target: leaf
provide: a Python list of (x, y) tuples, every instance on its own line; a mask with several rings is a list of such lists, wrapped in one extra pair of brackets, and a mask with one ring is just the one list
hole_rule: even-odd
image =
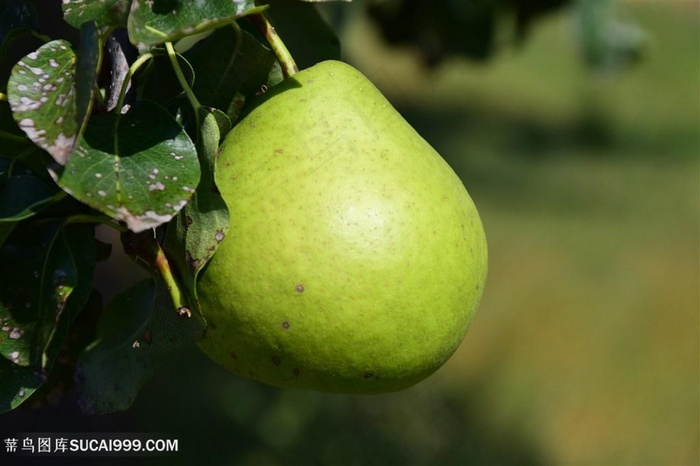
[(204, 2), (169, 0), (133, 0), (128, 21), (129, 36), (132, 43), (140, 48), (148, 47), (217, 28), (245, 15), (263, 11), (265, 7), (256, 7), (254, 0), (211, 0)]
[(109, 114), (92, 117), (72, 157), (66, 166), (52, 171), (52, 176), (63, 189), (77, 199), (114, 218), (125, 222), (130, 230), (137, 232), (156, 227), (171, 220), (187, 203), (199, 182), (200, 172), (195, 146), (180, 125), (161, 107), (151, 102), (143, 101), (135, 105), (124, 115)]
[(94, 21), (103, 26), (126, 27), (131, 0), (63, 0), (62, 7), (65, 22), (79, 29), (86, 22)]
[(58, 223), (53, 222), (37, 225), (23, 222), (16, 225), (0, 250), (0, 325), (0, 355), (18, 365), (40, 368), (40, 354), (43, 347), (38, 330), (38, 322), (42, 319), (41, 299), (40, 301), (45, 258), (49, 251), (50, 245), (58, 231)]
[(13, 117), (19, 126), (34, 143), (45, 150), (61, 165), (65, 165), (84, 127), (91, 109), (94, 90), (101, 59), (101, 48), (99, 34), (94, 23), (84, 23), (81, 30), (80, 51), (76, 67), (76, 56), (67, 40), (55, 40), (24, 56), (13, 68), (8, 83), (8, 100), (13, 113)]
[(228, 209), (215, 184), (214, 177), (214, 166), (221, 132), (216, 112), (207, 112), (202, 119), (198, 145), (198, 150), (202, 172), (202, 179), (191, 201), (168, 229), (165, 248), (167, 254), (177, 266), (185, 286), (199, 308), (195, 285), (197, 276), (216, 250), (228, 231), (229, 225), (229, 216)]
[[(60, 196), (60, 191), (56, 190), (55, 186), (49, 185), (29, 170), (24, 169), (19, 162), (10, 162), (4, 158), (0, 158), (0, 222), (16, 222), (33, 216)], [(7, 166), (7, 171), (3, 174), (3, 166)]]
[(87, 224), (67, 224), (59, 231), (51, 245), (43, 270), (41, 288), (41, 305), (43, 312), (41, 325), (44, 333), (41, 338), (43, 344), (42, 367), (48, 370), (58, 355), (67, 337), (70, 325), (86, 304), (92, 290), (92, 281), (96, 260), (96, 249), (94, 241), (94, 228)]
[(3, 266), (0, 276), (0, 354), (15, 364), (48, 370), (64, 341), (70, 323), (84, 306), (92, 289), (92, 277), (95, 261), (94, 233), (92, 226), (85, 224), (69, 224), (61, 226), (54, 222), (40, 225), (18, 224), (0, 251), (0, 262)]
[(169, 361), (176, 359), (178, 352), (201, 336), (203, 329), (198, 320), (181, 316), (175, 312), (167, 291), (161, 281), (144, 280), (120, 295), (107, 306), (101, 318), (98, 329), (98, 339), (83, 352), (78, 361), (76, 372), (79, 389), (79, 399), (82, 409), (87, 413), (104, 413), (125, 410), (132, 404), (144, 383), (156, 374), (158, 369)]
[(50, 153), (59, 164), (65, 164), (72, 150), (78, 134), (79, 128), (76, 117), (75, 96), (73, 75), (75, 68), (75, 55), (66, 40), (55, 40), (44, 45), (34, 52), (24, 56), (13, 68), (8, 84), (8, 98), (14, 118), (19, 126), (33, 142)]
[(75, 77), (75, 100), (76, 114), (75, 116), (79, 131), (79, 136), (84, 130), (92, 109), (94, 93), (96, 88), (98, 73), (100, 71), (102, 55), (102, 44), (100, 38), (100, 34), (94, 21), (84, 22), (81, 28), (79, 51), (76, 64)]
[(56, 222), (35, 225), (24, 222), (16, 225), (0, 250), (0, 306), (0, 380), (0, 410), (10, 409), (27, 397), (44, 381), (44, 376), (52, 367), (67, 337), (70, 324), (85, 305), (92, 289), (92, 278), (95, 261), (94, 233), (92, 226), (85, 224), (60, 225)]
[(4, 358), (0, 357), (0, 413), (6, 412), (14, 409), (29, 398), (34, 391), (44, 382), (44, 377), (31, 368), (19, 366)]
[(259, 91), (262, 85), (266, 84), (268, 75), (275, 61), (275, 55), (250, 34), (246, 31), (241, 31), (238, 35), (233, 27), (224, 27), (216, 30), (213, 34), (190, 49), (184, 54), (191, 64), (197, 77), (194, 84), (194, 91), (201, 104), (223, 110), (233, 119), (237, 117), (247, 97)]

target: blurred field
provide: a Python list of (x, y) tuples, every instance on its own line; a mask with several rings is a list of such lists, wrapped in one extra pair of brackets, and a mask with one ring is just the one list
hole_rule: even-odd
[[(507, 50), (486, 68), (457, 61), (433, 74), (417, 68), (409, 50), (389, 56), (380, 46), (350, 48), (348, 54), (391, 96), (407, 117), (460, 173), (481, 211), (490, 242), (491, 260), (490, 279), (479, 315), (462, 347), (441, 374), (440, 386), (454, 394), (462, 394), (482, 429), (518, 438), (537, 452), (537, 460), (549, 464), (699, 464), (699, 379), (698, 170), (700, 110), (700, 41), (697, 10), (691, 2), (626, 2), (626, 11), (650, 36), (646, 55), (639, 65), (617, 76), (593, 75), (581, 65), (571, 33), (572, 22), (566, 13), (544, 20), (522, 48)], [(372, 33), (359, 25), (349, 33), (358, 39)], [(516, 465), (528, 460), (512, 457)], [(497, 443), (508, 450), (508, 440)]]
[[(566, 11), (542, 21), (522, 47), (507, 48), (484, 67), (456, 60), (430, 73), (417, 66), (411, 51), (384, 49), (363, 20), (350, 22), (343, 38), (345, 56), (374, 80), (412, 124), (438, 149), (464, 180), (482, 214), (490, 244), (490, 276), (481, 309), (463, 345), (445, 367), (428, 380), (404, 392), (372, 397), (343, 396), (276, 390), (228, 375), (192, 348), (150, 385), (131, 411), (103, 417), (80, 417), (73, 407), (57, 407), (42, 423), (46, 432), (68, 429), (171, 432), (180, 437), (181, 454), (161, 464), (265, 465), (700, 465), (700, 295), (700, 186), (700, 30), (696, 2), (625, 1), (625, 12), (640, 23), (650, 38), (645, 58), (635, 67), (617, 76), (593, 75), (582, 66), (571, 34), (572, 20)], [(30, 429), (37, 418), (18, 418), (16, 430)]]

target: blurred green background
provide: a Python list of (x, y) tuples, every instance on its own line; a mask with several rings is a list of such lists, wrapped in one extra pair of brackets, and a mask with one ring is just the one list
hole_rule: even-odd
[[(595, 72), (584, 66), (575, 39), (573, 10), (565, 8), (536, 22), (523, 44), (503, 47), (486, 64), (453, 58), (432, 69), (424, 67), (413, 49), (388, 47), (361, 14), (353, 14), (342, 28), (343, 57), (367, 74), (415, 127), (457, 170), (480, 209), (490, 243), (490, 277), (479, 313), (462, 346), (442, 369), (423, 383), (400, 393), (369, 397), (331, 395), (273, 389), (229, 375), (192, 348), (147, 387), (130, 412), (83, 418), (73, 406), (63, 405), (47, 410), (43, 430), (109, 430), (171, 433), (179, 439), (181, 452), (163, 464), (260, 465), (457, 465), (487, 464), (690, 465), (700, 464), (699, 258), (700, 52), (699, 10), (697, 1), (623, 1), (624, 11), (643, 29), (647, 39), (643, 58), (632, 68), (616, 73)], [(14, 428), (36, 430), (37, 416), (17, 413)]]

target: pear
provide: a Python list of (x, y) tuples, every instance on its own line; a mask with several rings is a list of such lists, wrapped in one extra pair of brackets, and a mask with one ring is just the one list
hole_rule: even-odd
[(457, 175), (430, 145), (397, 112), (369, 80), (351, 66), (338, 61), (325, 61), (298, 73), (271, 89), (259, 104), (225, 137), (217, 162), (216, 183), (230, 211), (231, 227), (198, 282), (198, 296), (209, 330), (198, 346), (212, 359), (238, 375), (276, 386), (345, 393), (379, 393), (404, 389), (428, 377), (452, 355), (463, 339), (483, 293), (487, 270), (486, 238), (477, 210)]

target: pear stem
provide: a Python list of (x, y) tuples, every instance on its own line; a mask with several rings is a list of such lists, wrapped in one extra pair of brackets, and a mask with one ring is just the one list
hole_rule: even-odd
[(191, 317), (190, 307), (186, 304), (184, 295), (174, 274), (171, 266), (163, 250), (155, 237), (153, 232), (134, 233), (130, 231), (122, 232), (122, 241), (125, 252), (141, 265), (146, 267), (148, 270), (157, 274), (163, 279), (176, 311), (181, 316)]
[(258, 13), (249, 16), (251, 20), (265, 37), (280, 63), (284, 77), (290, 77), (299, 71), (295, 61), (284, 43), (277, 33), (275, 29), (263, 13)]

